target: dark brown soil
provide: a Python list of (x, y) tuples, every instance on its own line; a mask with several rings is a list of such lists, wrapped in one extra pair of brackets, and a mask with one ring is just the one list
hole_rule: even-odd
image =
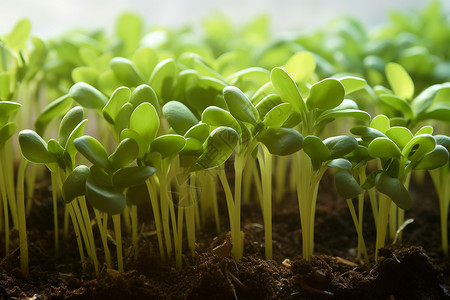
[[(124, 274), (103, 267), (99, 277), (95, 278), (91, 265), (84, 266), (87, 271), (82, 271), (75, 239), (71, 237), (62, 241), (60, 253), (56, 254), (53, 247), (52, 214), (47, 192), (41, 190), (39, 194), (46, 198), (36, 201), (34, 210), (28, 221), (30, 252), (30, 275), (24, 278), (19, 268), (19, 250), (13, 251), (0, 262), (0, 299), (331, 299), (450, 299), (450, 261), (443, 257), (440, 247), (439, 214), (437, 199), (429, 181), (421, 188), (413, 188), (414, 208), (406, 215), (415, 219), (403, 232), (403, 245), (397, 245), (382, 249), (380, 253), (384, 258), (371, 266), (366, 266), (355, 260), (356, 234), (346, 203), (327, 187), (332, 186), (331, 179), (325, 177), (320, 189), (317, 207), (315, 234), (315, 255), (311, 261), (301, 259), (301, 234), (298, 207), (294, 196), (287, 196), (283, 203), (274, 205), (273, 221), (274, 261), (264, 261), (264, 231), (259, 203), (245, 204), (242, 208), (242, 227), (245, 234), (245, 245), (244, 258), (237, 262), (229, 257), (229, 243), (227, 214), (224, 203), (221, 203), (222, 235), (214, 234), (214, 226), (205, 226), (209, 231), (198, 232), (197, 253), (193, 259), (186, 251), (183, 270), (177, 271), (171, 266), (160, 262), (155, 235), (145, 234), (153, 230), (149, 217), (144, 213), (150, 211), (148, 207), (140, 208), (140, 216), (145, 225), (140, 242), (138, 261), (127, 260)], [(375, 231), (368, 203), (366, 205), (365, 226), (364, 233), (369, 252), (373, 259)], [(125, 254), (130, 249), (125, 235)], [(4, 247), (1, 246), (0, 257), (4, 257)], [(17, 233), (11, 232), (11, 237), (17, 240)], [(98, 252), (102, 261), (100, 243)]]

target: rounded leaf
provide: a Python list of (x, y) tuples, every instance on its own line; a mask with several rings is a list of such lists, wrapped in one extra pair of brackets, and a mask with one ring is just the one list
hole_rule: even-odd
[(119, 87), (114, 91), (109, 100), (104, 107), (102, 111), (104, 117), (109, 123), (114, 124), (114, 122), (116, 118), (124, 104), (128, 102), (130, 98), (131, 94), (131, 90), (127, 87)]
[(152, 142), (151, 147), (151, 152), (157, 152), (161, 153), (162, 158), (165, 158), (173, 156), (177, 154), (182, 150), (186, 143), (186, 139), (183, 136), (175, 134), (167, 134), (158, 137)]
[(126, 58), (120, 57), (114, 57), (110, 62), (109, 66), (113, 70), (114, 74), (119, 80), (123, 85), (130, 87), (135, 87), (139, 85), (144, 83), (144, 79), (132, 61)]
[(114, 187), (120, 189), (124, 189), (128, 187), (140, 185), (141, 184), (156, 172), (155, 168), (148, 166), (134, 166), (132, 167), (122, 168), (114, 173), (112, 179)]
[(86, 182), (86, 198), (91, 205), (95, 208), (110, 215), (114, 215), (122, 213), (125, 208), (126, 204), (126, 198), (123, 193), (119, 192), (107, 187), (103, 187), (96, 184), (91, 174)]
[(400, 208), (405, 210), (410, 209), (412, 205), (412, 201), (409, 193), (402, 183), (398, 178), (394, 178), (389, 176), (384, 173), (379, 173), (376, 178), (376, 185), (375, 183), (376, 188), (379, 192), (384, 194), (391, 198), (392, 201)]
[(129, 166), (138, 156), (139, 152), (139, 148), (138, 144), (135, 140), (130, 138), (126, 138), (121, 141), (114, 152), (108, 158), (111, 164), (113, 170), (117, 170), (117, 169)]
[(101, 143), (93, 137), (87, 135), (76, 138), (73, 142), (77, 150), (92, 163), (96, 165), (105, 169), (110, 169), (110, 164), (108, 159), (108, 155), (105, 149)]
[[(39, 135), (43, 135), (48, 124), (55, 118), (59, 116), (63, 115), (69, 110), (72, 105), (73, 101), (69, 95), (65, 95), (49, 103), (40, 113), (38, 117), (35, 122), (36, 131)], [(3, 101), (0, 104), (0, 113), (2, 109), (1, 106)]]
[(221, 108), (214, 106), (210, 106), (204, 110), (202, 114), (202, 122), (214, 127), (224, 126), (232, 128), (239, 132), (241, 131), (239, 124), (230, 112)]
[(308, 97), (306, 101), (307, 107), (311, 110), (316, 108), (325, 110), (332, 109), (336, 107), (341, 104), (344, 99), (345, 94), (345, 90), (343, 85), (338, 79), (328, 78), (318, 82), (312, 86)]
[(302, 115), (306, 113), (307, 109), (302, 96), (299, 91), (297, 86), (294, 80), (284, 69), (276, 67), (271, 72), (271, 79), (273, 86), (281, 97), (284, 102), (290, 103), (295, 111)]
[(398, 158), (402, 155), (401, 151), (398, 147), (393, 141), (386, 137), (379, 137), (377, 138), (376, 138), (369, 144), (368, 149), (369, 153), (372, 157), (387, 158)]
[(299, 132), (294, 129), (290, 128), (268, 128), (258, 135), (258, 140), (266, 146), (271, 154), (276, 155), (282, 156), (289, 155), (298, 151), (302, 148), (303, 140), (303, 136)]
[(48, 151), (46, 142), (36, 133), (34, 131), (25, 129), (18, 133), (19, 143), (23, 156), (28, 160), (35, 163), (52, 163), (57, 162), (57, 157), (53, 154)]
[(146, 102), (139, 105), (133, 112), (130, 118), (130, 129), (134, 131), (139, 134), (148, 145), (154, 140), (159, 129), (160, 121), (156, 110), (151, 104)]
[(183, 135), (192, 127), (198, 123), (198, 120), (188, 107), (182, 103), (178, 101), (169, 101), (164, 105), (162, 110), (165, 117), (169, 123), (176, 133)]
[(352, 199), (362, 193), (362, 190), (358, 183), (349, 171), (345, 170), (338, 170), (335, 174), (335, 183), (336, 189), (339, 195), (344, 198), (347, 199)]
[(69, 175), (64, 182), (62, 188), (62, 196), (65, 203), (69, 203), (77, 197), (85, 195), (86, 191), (86, 182), (90, 174), (90, 170), (87, 166), (81, 165), (75, 168)]
[(390, 127), (390, 121), (388, 117), (384, 115), (377, 115), (377, 116), (373, 118), (369, 126), (375, 129), (376, 129), (382, 133), (385, 134), (386, 132)]
[(349, 153), (355, 149), (358, 145), (358, 143), (354, 137), (343, 135), (341, 136), (337, 136), (328, 138), (323, 141), (323, 142), (327, 147), (330, 151), (330, 159), (338, 158), (343, 156)]
[(207, 169), (214, 168), (221, 165), (230, 157), (234, 150), (237, 144), (239, 138), (238, 134), (233, 128), (227, 127), (221, 126), (223, 127), (218, 127), (211, 132), (208, 138), (205, 143), (204, 147), (204, 151), (197, 161), (192, 170), (202, 170)]
[(76, 106), (70, 110), (66, 113), (61, 121), (59, 128), (58, 135), (58, 142), (59, 142), (61, 146), (65, 148), (70, 135), (73, 131), (78, 125), (80, 123), (83, 121), (84, 113), (83, 108), (80, 106)]
[(392, 140), (400, 149), (403, 149), (409, 142), (413, 137), (413, 135), (409, 129), (405, 127), (401, 127), (395, 126), (397, 127), (392, 127), (388, 130), (385, 132), (386, 136)]
[(223, 89), (223, 93), (224, 99), (231, 114), (237, 119), (241, 121), (249, 123), (256, 126), (256, 123), (259, 118), (259, 114), (254, 106), (247, 97), (241, 90), (236, 87), (232, 86), (228, 86)]
[(135, 107), (139, 106), (141, 103), (148, 102), (153, 105), (157, 112), (160, 112), (160, 107), (159, 103), (158, 98), (153, 88), (146, 84), (142, 84), (135, 88), (131, 94), (131, 96), (129, 102)]
[(346, 76), (338, 78), (339, 80), (343, 85), (345, 89), (345, 94), (347, 95), (353, 92), (360, 90), (366, 86), (367, 82), (363, 78), (352, 76)]
[(424, 155), (434, 150), (436, 145), (436, 140), (431, 135), (427, 134), (416, 135), (413, 139), (412, 138), (402, 151), (402, 155), (410, 160), (414, 163), (418, 162), (422, 159)]
[(328, 160), (328, 159), (330, 155), (330, 151), (322, 141), (319, 137), (313, 135), (309, 135), (304, 139), (303, 144), (303, 150), (312, 160), (316, 160), (322, 162)]
[(72, 86), (67, 94), (82, 106), (86, 108), (99, 109), (99, 110), (103, 108), (109, 99), (98, 90), (92, 86), (88, 84), (83, 82), (79, 82)]
[(295, 54), (288, 60), (285, 66), (286, 71), (291, 75), (295, 82), (301, 82), (307, 80), (313, 73), (316, 67), (316, 63), (314, 57), (310, 52), (303, 51)]
[(396, 63), (390, 63), (386, 64), (386, 76), (391, 87), (395, 95), (408, 100), (412, 99), (414, 92), (414, 84), (411, 78), (406, 70), (400, 65)]
[(209, 128), (208, 124), (203, 123), (199, 123), (190, 128), (185, 134), (184, 136), (186, 139), (191, 138), (192, 138), (196, 139), (202, 143), (205, 142), (205, 141), (209, 135)]
[(263, 122), (265, 126), (270, 127), (280, 127), (287, 121), (291, 114), (292, 110), (292, 105), (288, 103), (281, 103), (270, 110), (265, 116)]
[(415, 171), (416, 170), (430, 170), (438, 168), (443, 166), (449, 162), (449, 154), (447, 150), (444, 146), (440, 145), (436, 145), (435, 149), (431, 152), (428, 153), (420, 160), (418, 164), (414, 166)]

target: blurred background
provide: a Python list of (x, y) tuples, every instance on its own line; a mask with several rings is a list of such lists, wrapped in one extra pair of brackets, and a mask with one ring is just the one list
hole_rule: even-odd
[[(149, 27), (159, 25), (177, 27), (187, 24), (197, 25), (211, 12), (221, 11), (231, 18), (237, 25), (261, 13), (266, 13), (271, 15), (273, 31), (280, 32), (293, 30), (312, 29), (325, 26), (331, 20), (339, 16), (354, 16), (370, 29), (386, 21), (391, 10), (421, 10), (430, 1), (424, 0), (371, 0), (367, 1), (355, 0), (342, 0), (338, 1), (326, 0), (305, 1), (301, 0), (209, 0), (167, 0), (163, 1), (159, 0), (97, 0), (93, 1), (79, 0), (41, 0), (37, 1), (25, 0), (1, 0), (2, 6), (0, 13), (0, 33), (9, 32), (14, 25), (20, 18), (27, 17), (31, 20), (33, 27), (33, 33), (44, 36), (52, 36), (60, 34), (75, 27), (94, 29), (101, 28), (111, 29), (117, 16), (124, 11), (135, 11), (143, 16)], [(443, 5), (450, 14), (450, 1), (444, 0)]]

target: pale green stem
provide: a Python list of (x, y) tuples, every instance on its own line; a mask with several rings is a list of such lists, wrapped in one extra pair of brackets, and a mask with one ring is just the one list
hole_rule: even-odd
[(82, 196), (75, 200), (74, 201), (78, 200), (81, 210), (82, 216), (84, 220), (87, 233), (91, 250), (94, 267), (96, 275), (98, 276), (99, 272), (98, 261), (96, 253), (95, 241), (94, 239), (92, 227), (90, 218), (86, 203), (84, 196)]
[(117, 214), (112, 216), (114, 228), (115, 236), (115, 240), (117, 252), (117, 256), (118, 268), (119, 272), (123, 272), (124, 270), (122, 248), (121, 226), (120, 214)]
[(196, 254), (195, 253), (195, 246), (196, 234), (195, 230), (196, 226), (195, 221), (195, 207), (197, 207), (197, 195), (195, 187), (196, 187), (196, 176), (194, 172), (190, 177), (190, 186), (191, 188), (187, 191), (189, 196), (188, 200), (188, 204), (186, 207), (186, 224), (188, 244), (190, 250), (192, 255)]
[(58, 175), (53, 172), (51, 172), (51, 176), (52, 194), (53, 212), (54, 232), (54, 233), (55, 250), (57, 254), (59, 251), (59, 229), (58, 222), (57, 195), (57, 191), (58, 187), (57, 182), (55, 177)]
[(165, 255), (164, 251), (162, 233), (161, 222), (161, 218), (156, 189), (151, 183), (150, 179), (146, 179), (146, 184), (149, 195), (151, 202), (152, 209), (155, 221), (155, 226), (157, 234), (158, 242), (159, 249), (162, 262), (163, 261), (165, 261)]
[(134, 252), (134, 259), (137, 260), (138, 256), (138, 221), (137, 206), (135, 205), (131, 205), (130, 210), (131, 223), (132, 233), (132, 241)]
[[(112, 260), (107, 241), (107, 229), (103, 224), (102, 219), (100, 213), (98, 209), (94, 208), (94, 211), (97, 222), (97, 226), (98, 226), (103, 246), (105, 255), (106, 264), (108, 269), (112, 269)], [(103, 218), (107, 218), (108, 216), (107, 214), (103, 214)]]
[(130, 208), (127, 206), (126, 206), (122, 214), (124, 222), (123, 222), (125, 226), (127, 234), (130, 235), (132, 234), (132, 229), (130, 213)]
[(361, 248), (364, 254), (364, 259), (367, 265), (369, 265), (369, 260), (367, 251), (363, 235), (362, 228), (362, 219), (358, 219), (352, 200), (353, 199), (346, 199), (352, 218), (354, 224), (357, 231), (358, 239), (358, 252), (357, 259), (359, 260), (361, 257)]
[(272, 156), (266, 147), (262, 145), (264, 156), (258, 150), (258, 161), (260, 165), (262, 183), (263, 197), (261, 198), (262, 202), (265, 233), (265, 256), (266, 260), (272, 260), (273, 255), (272, 238)]
[(243, 256), (244, 237), (243, 233), (240, 229), (241, 205), (242, 181), (243, 167), (244, 169), (245, 161), (240, 155), (237, 155), (235, 162), (235, 183), (234, 206), (235, 211), (234, 216), (234, 232), (232, 232), (232, 251), (234, 259), (237, 260), (241, 259)]
[(75, 199), (71, 202), (73, 210), (76, 217), (84, 243), (86, 251), (89, 257), (92, 259), (92, 254), (90, 244), (90, 242), (85, 225), (84, 219), (81, 212), (77, 199)]
[(275, 200), (277, 203), (281, 203), (285, 194), (287, 187), (286, 183), (287, 173), (287, 169), (289, 158), (289, 156), (277, 156), (276, 159), (275, 181), (276, 183)]
[(70, 217), (73, 225), (79, 251), (81, 263), (83, 269), (84, 271), (85, 265), (85, 259), (82, 241), (80, 233), (80, 230), (78, 222), (76, 217), (74, 211), (72, 203), (67, 204), (67, 205)]
[[(4, 220), (5, 244), (5, 255), (8, 255), (10, 246), (10, 242), (9, 238), (10, 230), (8, 204), (8, 202), (6, 190), (6, 183), (4, 178), (4, 174), (1, 170), (0, 173), (0, 190), (2, 199), (3, 207)], [(3, 168), (3, 162), (1, 166), (2, 170)]]
[(18, 224), (19, 236), (20, 258), (21, 264), (21, 268), (22, 272), (26, 275), (28, 274), (28, 246), (27, 239), (26, 222), (25, 199), (24, 185), (25, 181), (24, 179), (26, 170), (28, 166), (28, 162), (26, 159), (22, 159), (19, 166), (17, 180), (17, 186), (16, 190), (17, 194), (16, 196), (17, 202)]
[(165, 244), (167, 253), (167, 257), (170, 259), (172, 255), (172, 244), (170, 231), (169, 212), (169, 206), (167, 193), (168, 193), (167, 189), (168, 187), (167, 183), (166, 176), (165, 174), (161, 174), (160, 181), (160, 201), (162, 221), (163, 228), (164, 232)]
[(378, 250), (385, 246), (386, 236), (388, 224), (388, 220), (390, 207), (392, 200), (386, 195), (379, 192), (379, 202), (378, 223), (376, 239), (375, 260), (378, 261)]
[(0, 157), (3, 162), (2, 167), (3, 176), (3, 180), (5, 187), (7, 198), (8, 203), (14, 228), (18, 228), (18, 223), (16, 203), (14, 187), (15, 187), (14, 180), (14, 174), (12, 166), (12, 158), (7, 149), (8, 145), (11, 146), (8, 142), (4, 147), (0, 149)]

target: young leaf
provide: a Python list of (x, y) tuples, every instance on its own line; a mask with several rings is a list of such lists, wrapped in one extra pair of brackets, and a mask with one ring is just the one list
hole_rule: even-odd
[(17, 22), (13, 29), (9, 34), (4, 37), (8, 46), (9, 47), (17, 51), (25, 46), (31, 31), (31, 23), (29, 19), (22, 19), (18, 22)]
[(175, 134), (168, 134), (157, 137), (151, 144), (151, 152), (157, 152), (161, 153), (162, 158), (170, 157), (180, 152), (186, 144), (186, 140), (183, 136)]
[(381, 94), (383, 95), (379, 95), (379, 99), (385, 104), (395, 109), (396, 110), (401, 112), (406, 118), (410, 119), (413, 117), (413, 113), (410, 104), (403, 98), (398, 96), (385, 94)]
[(327, 147), (330, 151), (330, 155), (329, 158), (332, 159), (341, 157), (349, 153), (355, 149), (358, 145), (356, 139), (350, 136), (343, 135), (341, 136), (337, 136), (328, 138), (323, 141), (323, 142)]
[(264, 125), (268, 127), (281, 127), (286, 121), (290, 116), (292, 111), (292, 105), (288, 103), (282, 103), (278, 105), (277, 105), (266, 114), (263, 121)]
[(86, 191), (86, 182), (90, 173), (90, 169), (87, 166), (81, 165), (75, 168), (69, 175), (64, 182), (62, 188), (62, 196), (65, 203), (69, 203), (77, 197), (85, 195)]
[(84, 136), (76, 138), (73, 142), (77, 150), (84, 156), (92, 163), (105, 169), (110, 169), (110, 164), (108, 159), (108, 155), (105, 149), (101, 143), (93, 137), (84, 135)]
[(177, 68), (174, 59), (170, 58), (159, 62), (156, 66), (149, 81), (149, 85), (153, 88), (156, 93), (163, 102), (171, 98), (173, 88), (172, 87), (174, 82), (177, 75)]
[(116, 133), (120, 134), (123, 130), (129, 127), (130, 119), (133, 112), (135, 108), (132, 104), (128, 102), (123, 105), (116, 116), (115, 120), (114, 121), (114, 128), (116, 132)]
[(88, 120), (84, 118), (84, 120), (80, 122), (70, 134), (65, 145), (61, 145), (72, 159), (72, 162), (74, 162), (76, 151), (75, 145), (74, 145), (73, 141), (77, 138), (82, 136), (84, 132), (85, 125)]
[(241, 121), (249, 123), (256, 126), (256, 123), (259, 118), (259, 113), (244, 93), (239, 89), (233, 86), (228, 86), (223, 89), (223, 95), (229, 111), (235, 118)]
[(400, 149), (403, 149), (409, 142), (413, 137), (413, 135), (409, 129), (405, 127), (391, 127), (390, 129), (385, 132), (386, 136), (392, 140)]
[(8, 119), (11, 115), (15, 111), (21, 107), (21, 104), (15, 102), (9, 101), (0, 101), (0, 125), (5, 125)]
[(144, 80), (142, 76), (139, 72), (134, 64), (131, 60), (121, 57), (116, 57), (111, 60), (109, 67), (113, 70), (114, 74), (119, 80), (123, 85), (130, 87), (135, 87), (140, 85), (144, 83)]
[(341, 197), (342, 197), (346, 199), (350, 199), (354, 198), (363, 192), (362, 191), (362, 190), (358, 183), (349, 171), (345, 170), (338, 170), (335, 174), (335, 184), (337, 191)]
[(402, 155), (410, 160), (415, 163), (422, 159), (424, 155), (434, 150), (436, 144), (436, 140), (431, 135), (427, 134), (416, 135), (413, 139), (412, 138), (409, 142), (402, 150)]
[(241, 131), (239, 124), (230, 112), (215, 106), (210, 106), (204, 110), (202, 114), (202, 122), (211, 126), (215, 127), (224, 126), (232, 128), (237, 132)]
[(229, 158), (233, 151), (236, 146), (239, 137), (237, 132), (233, 129), (228, 127), (218, 127), (212, 131), (209, 136), (205, 143), (204, 148), (205, 149), (202, 155), (198, 159), (196, 163), (193, 168), (193, 170), (201, 170), (214, 168), (221, 165)]
[(277, 94), (269, 94), (260, 101), (255, 107), (258, 111), (260, 115), (260, 116), (264, 117), (268, 112), (276, 106), (283, 103), (280, 96)]
[(142, 84), (134, 89), (130, 97), (129, 102), (135, 107), (139, 106), (141, 103), (148, 102), (153, 105), (157, 112), (160, 112), (160, 105), (156, 94), (152, 87), (146, 84)]
[[(63, 115), (69, 110), (71, 106), (73, 101), (69, 95), (65, 95), (49, 103), (41, 112), (35, 122), (36, 131), (39, 135), (43, 135), (47, 126), (48, 126), (49, 122), (58, 116)], [(0, 111), (1, 109), (1, 103), (0, 105)]]
[(129, 187), (126, 191), (126, 197), (127, 205), (139, 205), (147, 203), (150, 203), (150, 199), (146, 183), (138, 185)]
[(315, 160), (321, 162), (328, 160), (328, 159), (330, 155), (330, 151), (328, 147), (323, 143), (321, 139), (316, 136), (312, 135), (309, 135), (304, 139), (303, 144), (303, 151), (313, 160)]
[(430, 170), (438, 168), (444, 166), (449, 160), (449, 154), (447, 150), (444, 146), (440, 145), (436, 145), (435, 149), (432, 151), (428, 153), (420, 160), (418, 164), (414, 166), (415, 171), (416, 170)]
[(14, 133), (16, 129), (16, 124), (11, 122), (6, 124), (0, 129), (0, 148), (2, 148), (3, 147), (5, 142), (11, 138)]
[(128, 187), (135, 186), (142, 184), (142, 183), (156, 172), (155, 168), (148, 166), (134, 166), (132, 167), (122, 168), (114, 173), (112, 179), (114, 187), (120, 189), (124, 189)]
[(177, 101), (169, 101), (164, 105), (162, 110), (165, 117), (175, 132), (183, 136), (188, 130), (199, 122), (198, 120), (188, 107), (182, 103)]
[(57, 162), (57, 157), (53, 154), (48, 151), (46, 142), (41, 138), (38, 134), (31, 130), (25, 129), (20, 132), (18, 138), (19, 136), (19, 142), (22, 153), (25, 158), (30, 161), (36, 163), (52, 163)]
[(154, 140), (159, 129), (159, 118), (157, 113), (154, 107), (149, 103), (142, 103), (134, 110), (130, 118), (130, 129), (134, 131), (140, 135), (147, 145), (148, 145)]
[(138, 157), (139, 152), (139, 148), (137, 143), (134, 139), (126, 138), (121, 141), (114, 152), (108, 158), (114, 171), (128, 166)]
[(333, 159), (327, 163), (328, 168), (329, 167), (333, 167), (345, 170), (349, 170), (352, 169), (352, 164), (349, 160), (342, 158), (335, 158), (337, 159)]
[(131, 90), (129, 88), (125, 87), (119, 87), (114, 91), (109, 100), (103, 108), (102, 112), (105, 119), (106, 120), (110, 123), (114, 125), (114, 122), (121, 109), (125, 103), (127, 103), (130, 98), (131, 94)]
[(379, 138), (376, 138), (369, 144), (368, 149), (369, 153), (372, 157), (387, 158), (398, 158), (402, 155), (401, 151), (398, 147), (393, 141), (386, 137), (377, 137)]
[(271, 73), (271, 80), (273, 85), (281, 97), (283, 101), (290, 103), (295, 111), (299, 113), (300, 115), (304, 115), (307, 111), (306, 106), (302, 97), (295, 82), (292, 78), (286, 71), (281, 68), (274, 68)]
[(338, 78), (339, 80), (343, 85), (345, 89), (345, 94), (347, 95), (353, 92), (360, 90), (366, 86), (367, 82), (363, 78), (352, 76), (346, 76)]
[(386, 64), (386, 76), (393, 91), (394, 91), (395, 95), (405, 99), (411, 100), (414, 94), (414, 84), (411, 78), (405, 69), (400, 65), (396, 63), (391, 63)]
[(184, 136), (186, 139), (191, 138), (192, 138), (196, 139), (202, 143), (206, 140), (209, 135), (209, 128), (208, 124), (203, 123), (199, 123), (190, 128), (185, 134)]
[(316, 67), (316, 63), (314, 57), (310, 52), (303, 51), (297, 53), (290, 58), (287, 62), (285, 66), (287, 73), (291, 75), (295, 82), (302, 82), (308, 79), (314, 71)]
[(291, 154), (299, 151), (302, 147), (303, 140), (303, 136), (299, 132), (294, 129), (288, 128), (267, 128), (257, 137), (259, 141), (263, 143), (268, 149), (271, 154), (276, 155), (283, 156)]
[(377, 116), (373, 118), (369, 126), (375, 129), (376, 129), (384, 134), (386, 133), (386, 132), (390, 127), (390, 122), (389, 118), (384, 115), (377, 115)]
[(83, 121), (84, 113), (83, 108), (80, 106), (76, 106), (67, 112), (61, 121), (58, 132), (58, 141), (62, 147), (65, 147), (70, 135), (73, 131), (78, 125), (80, 123)]
[(345, 91), (344, 87), (340, 81), (332, 78), (328, 78), (316, 83), (312, 86), (308, 97), (306, 101), (307, 108), (311, 110), (316, 108), (325, 110), (332, 109), (336, 107), (341, 104), (343, 100), (345, 95)]
[(410, 209), (412, 205), (412, 201), (410, 195), (408, 191), (401, 182), (398, 178), (394, 178), (389, 176), (384, 173), (378, 173), (376, 180), (376, 189), (381, 193), (385, 194), (390, 197), (395, 204), (402, 209), (406, 210)]
[(126, 198), (122, 193), (107, 187), (100, 186), (96, 183), (91, 172), (86, 183), (86, 198), (91, 205), (95, 208), (110, 215), (120, 214), (124, 209), (126, 205)]
[(88, 84), (83, 82), (79, 82), (72, 86), (67, 94), (71, 97), (77, 102), (84, 107), (88, 108), (97, 109), (102, 109), (108, 101), (108, 98), (95, 88)]

